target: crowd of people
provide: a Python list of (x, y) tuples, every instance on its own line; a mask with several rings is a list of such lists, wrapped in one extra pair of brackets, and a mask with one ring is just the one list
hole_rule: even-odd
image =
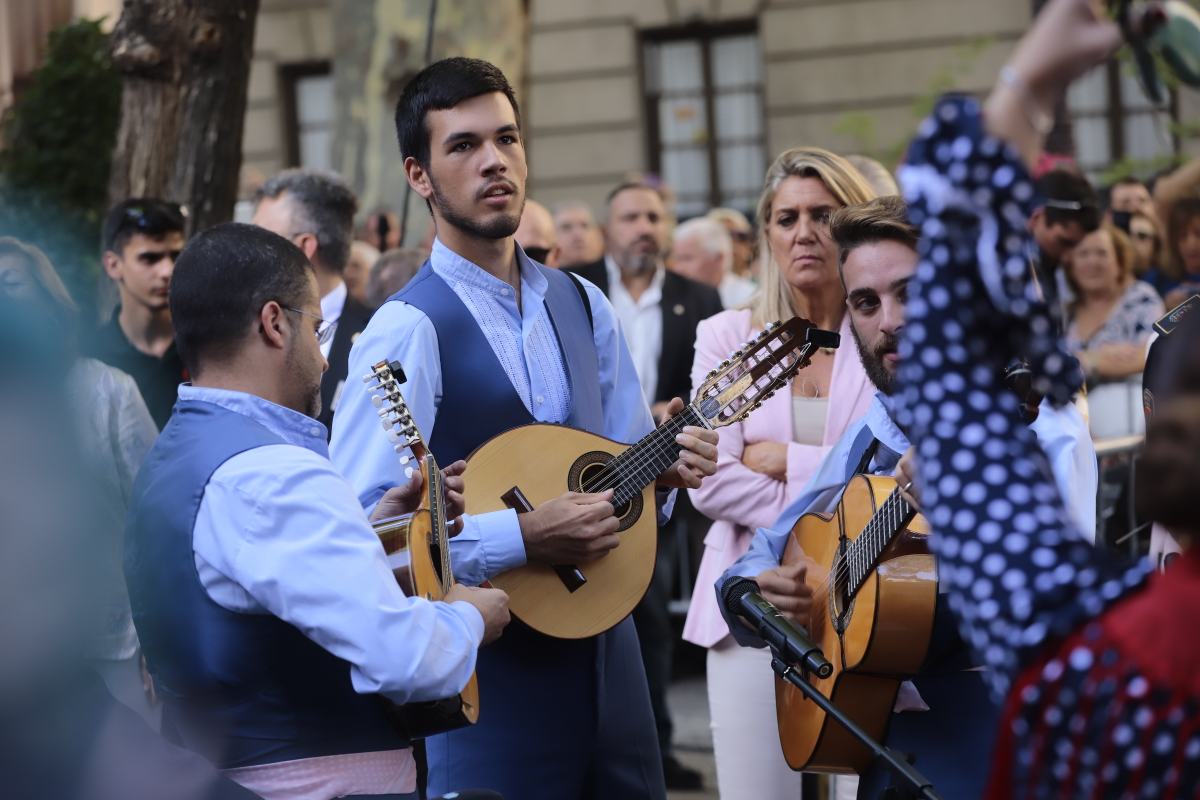
[[(505, 77), (489, 63), (457, 57), (435, 63), (411, 80), (397, 104), (397, 137), (409, 185), (430, 207), (429, 234), (411, 247), (390, 209), (363, 210), (347, 182), (332, 173), (288, 168), (256, 188), (251, 221), (191, 231), (186, 208), (162, 198), (132, 198), (114, 205), (103, 222), (102, 263), (120, 302), (102, 321), (77, 306), (43, 252), (15, 238), (0, 239), (0, 298), (59, 335), (67, 364), (59, 393), (87, 473), (88, 619), (79, 665), (106, 687), (79, 689), (62, 718), (86, 751), (90, 724), (145, 756), (137, 770), (70, 770), (46, 784), (45, 753), (26, 742), (4, 766), (10, 786), (69, 796), (144, 796), (304, 798), (415, 798), (475, 789), (512, 798), (663, 797), (666, 789), (700, 789), (702, 776), (675, 757), (668, 693), (678, 635), (671, 599), (693, 584), (681, 639), (704, 649), (719, 796), (797, 800), (806, 789), (778, 747), (771, 650), (719, 600), (730, 581), (749, 577), (785, 616), (807, 625), (814, 593), (804, 565), (782, 563), (791, 528), (804, 514), (832, 512), (854, 474), (896, 475), (906, 499), (928, 517), (942, 584), (928, 658), (897, 696), (886, 743), (910, 757), (944, 797), (1190, 797), (1200, 789), (1196, 646), (1168, 634), (1197, 610), (1196, 557), (1163, 558), (1192, 543), (1198, 430), (1196, 320), (1200, 289), (1200, 159), (1149, 180), (1129, 175), (1099, 190), (1068, 161), (1041, 170), (1042, 117), (1073, 80), (1114, 52), (1119, 33), (1083, 0), (1054, 0), (1022, 41), (985, 104), (954, 96), (939, 102), (895, 172), (868, 158), (807, 145), (783, 150), (768, 167), (757, 207), (677, 219), (669, 190), (651, 176), (630, 174), (596, 210), (577, 200), (549, 208), (528, 197), (519, 105)], [(720, 429), (683, 427), (678, 459), (656, 477), (657, 557), (649, 588), (629, 619), (592, 638), (556, 640), (509, 617), (506, 595), (487, 581), (524, 563), (579, 564), (620, 545), (610, 492), (567, 494), (533, 508), (463, 515), (464, 458), (497, 432), (532, 422), (564, 423), (629, 443), (681, 412), (702, 379), (769, 323), (798, 316), (841, 336), (748, 418)], [(441, 603), (403, 595), (371, 524), (413, 510), (420, 499), (359, 380), (381, 361), (400, 361), (411, 422), (443, 467), (449, 518), (463, 517), (450, 547), (456, 583)], [(1098, 444), (1145, 433), (1145, 478), (1136, 486), (1139, 518), (1155, 524), (1154, 562), (1127, 564), (1107, 551), (1098, 512)], [(480, 723), (415, 742), (391, 724), (386, 708), (456, 695), (475, 674), (483, 695)], [(829, 796), (879, 798), (903, 787), (882, 761), (859, 775), (832, 778)], [(0, 713), (58, 731), (54, 715), (4, 700)], [(27, 680), (62, 684), (64, 665), (40, 675), (32, 655)], [(105, 724), (113, 699), (144, 720)], [(5, 406), (43, 418), (8, 385)], [(55, 379), (12, 360), (44, 384)], [(53, 513), (36, 524), (67, 526)]]

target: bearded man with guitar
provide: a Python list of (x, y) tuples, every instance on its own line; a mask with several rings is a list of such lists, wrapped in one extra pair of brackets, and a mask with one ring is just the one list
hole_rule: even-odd
[[(169, 297), (179, 350), (193, 382), (182, 386), (171, 417), (140, 470), (130, 504), (124, 565), (134, 620), (163, 707), (163, 735), (206, 756), (235, 781), (268, 800), (328, 800), (335, 797), (417, 798), (417, 771), (406, 734), (394, 725), (389, 705), (438, 700), (461, 692), (474, 672), (478, 646), (499, 636), (508, 619), (507, 597), (497, 590), (452, 586), (440, 603), (405, 595), (354, 492), (328, 460), (325, 427), (318, 422), (321, 377), (328, 365), (319, 346), (331, 330), (321, 316), (314, 270), (302, 251), (284, 238), (258, 227), (227, 223), (197, 235), (178, 258)], [(389, 517), (415, 509), (420, 487), (415, 482), (385, 494), (373, 513)], [(462, 507), (462, 478), (446, 478), (451, 517)]]
[[(838, 245), (851, 326), (866, 372), (878, 390), (869, 412), (834, 446), (811, 481), (770, 529), (759, 528), (748, 551), (716, 583), (720, 598), (727, 582), (739, 577), (756, 579), (764, 597), (797, 622), (809, 625), (814, 593), (802, 563), (781, 566), (793, 526), (804, 514), (833, 511), (855, 474), (896, 475), (908, 503), (920, 507), (910, 488), (910, 442), (893, 415), (898, 336), (905, 323), (908, 284), (918, 263), (916, 230), (905, 220), (904, 203), (893, 196), (837, 211), (831, 222), (831, 235)], [(966, 647), (958, 638), (948, 609), (939, 595), (928, 657), (914, 683), (901, 687), (887, 735), (888, 746), (916, 756), (916, 766), (944, 797), (978, 797), (983, 791), (990, 751), (999, 711), (989, 699), (980, 673), (970, 670)], [(1083, 419), (1072, 405), (1058, 409), (1044, 402), (1033, 428), (1052, 463), (1058, 485), (1081, 526), (1094, 519), (1096, 499), (1095, 455)], [(860, 798), (879, 798), (893, 776), (884, 764), (864, 773), (857, 793)], [(744, 646), (764, 646), (759, 638), (723, 608), (734, 637)]]
[[(500, 432), (534, 422), (563, 423), (622, 442), (636, 442), (654, 429), (652, 419), (611, 306), (595, 286), (530, 261), (513, 239), (525, 200), (526, 164), (519, 111), (511, 85), (493, 64), (454, 57), (431, 65), (409, 81), (395, 111), (399, 143), (409, 184), (430, 206), (438, 232), (430, 260), (408, 285), (378, 310), (350, 352), (350, 374), (365, 375), (379, 362), (399, 361), (409, 379), (400, 387), (412, 419), (439, 463), (453, 465)], [(478, 670), (481, 710), (478, 724), (426, 739), (431, 790), (435, 793), (481, 785), (520, 800), (567, 800), (592, 797), (663, 798), (665, 791), (653, 719), (633, 624), (627, 617), (606, 632), (577, 639), (552, 638), (515, 621), (498, 643), (481, 650)], [(610, 490), (591, 493), (569, 492), (530, 507), (465, 515), (463, 531), (450, 541), (455, 577), (473, 585), (525, 564), (582, 565), (616, 548), (620, 541)], [(331, 450), (334, 461), (353, 484), (363, 505), (370, 507), (396, 482), (395, 453), (379, 435), (379, 415), (362, 392), (344, 398), (334, 425)], [(669, 513), (672, 488), (693, 487), (715, 471), (715, 432), (688, 425), (673, 440), (683, 453), (657, 476), (659, 513)]]

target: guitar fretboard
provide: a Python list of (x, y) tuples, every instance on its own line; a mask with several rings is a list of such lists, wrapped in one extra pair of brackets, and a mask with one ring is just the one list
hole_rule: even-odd
[(843, 561), (847, 569), (847, 597), (853, 597), (876, 566), (882, 553), (897, 535), (912, 521), (917, 512), (902, 496), (898, 490), (894, 490), (878, 508), (856, 540), (847, 547)]
[(597, 492), (614, 489), (613, 504), (619, 507), (629, 502), (639, 494), (665, 470), (676, 461), (682, 448), (674, 439), (685, 426), (705, 427), (704, 421), (694, 406), (689, 404), (678, 414), (668, 420), (614, 458), (597, 477), (583, 487), (586, 492)]

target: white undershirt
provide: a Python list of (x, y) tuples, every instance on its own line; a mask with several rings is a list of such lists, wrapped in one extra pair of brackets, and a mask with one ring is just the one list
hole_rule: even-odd
[(793, 439), (797, 444), (816, 445), (821, 445), (823, 441), (829, 402), (827, 397), (813, 397), (793, 396), (792, 400), (793, 418)]
[(327, 341), (321, 345), (322, 356), (329, 358), (336, 330), (337, 322), (343, 312), (348, 293), (347, 285), (339, 278), (338, 285), (320, 299), (321, 317), (329, 323), (332, 330)]
[(620, 269), (611, 256), (605, 255), (605, 262), (609, 285), (609, 299), (613, 307), (630, 351), (646, 402), (652, 405), (656, 394), (658, 378), (658, 365), (662, 347), (662, 320), (661, 301), (665, 270), (659, 266), (649, 286), (635, 301), (622, 282)]

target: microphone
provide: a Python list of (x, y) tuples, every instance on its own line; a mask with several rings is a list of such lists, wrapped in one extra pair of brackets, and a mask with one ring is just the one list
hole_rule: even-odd
[(806, 673), (812, 672), (821, 678), (829, 678), (833, 671), (833, 667), (820, 650), (810, 639), (806, 631), (789, 620), (772, 604), (763, 598), (755, 581), (747, 578), (737, 578), (726, 584), (722, 597), (723, 604), (730, 613), (747, 621), (768, 644), (791, 662), (799, 664)]

